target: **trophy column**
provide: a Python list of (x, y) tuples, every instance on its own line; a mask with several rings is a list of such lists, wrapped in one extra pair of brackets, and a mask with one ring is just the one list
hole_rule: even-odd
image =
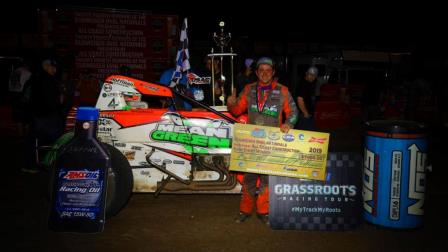
[[(211, 70), (212, 74), (211, 79), (213, 98), (212, 97), (213, 107), (220, 111), (227, 110), (226, 105), (225, 85), (228, 85), (227, 81), (230, 79), (231, 89), (232, 92), (234, 88), (234, 66), (233, 62), (234, 58), (238, 54), (233, 53), (232, 46), (227, 53), (226, 51), (231, 39), (231, 33), (225, 33), (224, 30), (225, 23), (222, 20), (219, 24), (220, 28), (220, 33), (218, 34), (215, 32), (213, 36), (214, 41), (216, 45), (220, 50), (219, 54), (215, 52), (214, 48), (211, 49), (211, 53), (207, 56), (211, 58), (211, 63), (212, 65)], [(216, 86), (217, 81), (215, 71), (215, 57), (218, 57), (220, 61), (220, 66), (219, 87)], [(217, 107), (215, 96), (215, 88), (221, 88), (221, 95), (219, 99), (221, 103)], [(224, 74), (224, 62), (229, 63), (230, 67), (230, 78), (226, 78)]]

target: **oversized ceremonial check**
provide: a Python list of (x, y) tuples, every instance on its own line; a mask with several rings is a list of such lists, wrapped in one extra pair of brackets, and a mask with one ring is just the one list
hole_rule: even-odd
[(279, 128), (246, 124), (234, 124), (232, 147), (230, 166), (230, 170), (235, 171), (291, 177), (318, 180), (325, 180), (325, 175), (327, 155), (329, 139), (329, 134), (327, 133), (299, 130), (290, 130), (286, 134), (281, 132)]

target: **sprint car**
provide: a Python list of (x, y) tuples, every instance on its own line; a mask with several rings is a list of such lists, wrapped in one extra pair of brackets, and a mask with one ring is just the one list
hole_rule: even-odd
[[(153, 193), (157, 196), (160, 193), (241, 193), (241, 187), (236, 175), (229, 172), (229, 163), (232, 141), (232, 129), (235, 122), (245, 122), (245, 117), (235, 118), (226, 112), (220, 112), (194, 100), (168, 87), (123, 76), (115, 75), (107, 78), (102, 87), (96, 106), (100, 111), (97, 135), (98, 139), (108, 147), (112, 161), (112, 168), (109, 173), (108, 188), (108, 196), (106, 204), (106, 215), (110, 217), (118, 213), (126, 204), (132, 192)], [(192, 111), (176, 110), (175, 97), (194, 103), (199, 108)], [(74, 121), (67, 126), (74, 126)]]

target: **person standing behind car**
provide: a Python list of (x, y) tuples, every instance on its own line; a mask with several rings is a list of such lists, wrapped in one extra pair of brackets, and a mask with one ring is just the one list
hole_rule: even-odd
[(236, 80), (236, 86), (238, 94), (240, 92), (241, 92), (244, 87), (247, 83), (251, 83), (257, 80), (254, 72), (253, 70), (253, 66), (254, 60), (251, 58), (246, 58), (244, 64), (244, 69), (237, 75)]
[(42, 61), (42, 68), (39, 74), (32, 77), (30, 85), (31, 85), (30, 103), (31, 119), (30, 131), (27, 140), (25, 154), (25, 166), (22, 171), (31, 173), (35, 173), (39, 171), (37, 167), (36, 146), (37, 142), (39, 146), (46, 145), (50, 145), (63, 133), (64, 121), (62, 114), (63, 107), (62, 106), (63, 99), (60, 82), (56, 79), (57, 65), (56, 61), (49, 59)]
[[(256, 66), (256, 75), (258, 78), (256, 82), (246, 85), (241, 93), (236, 98), (236, 90), (233, 90), (232, 95), (228, 97), (227, 102), (228, 109), (234, 116), (238, 116), (247, 111), (249, 124), (279, 127), (281, 131), (285, 133), (292, 129), (296, 123), (298, 118), (298, 113), (296, 105), (287, 87), (277, 82), (274, 78), (275, 71), (272, 59), (264, 57), (258, 60)], [(236, 220), (237, 223), (244, 222), (252, 213), (255, 203), (256, 207), (257, 217), (264, 223), (269, 224), (268, 220), (269, 206), (269, 189), (268, 184), (269, 176), (250, 173), (246, 173), (243, 180), (242, 197), (240, 204), (240, 212)], [(260, 186), (257, 193), (257, 188), (256, 186), (258, 177), (260, 180)], [(283, 121), (283, 114), (286, 115)]]
[[(176, 68), (169, 68), (162, 73), (159, 80), (159, 83), (169, 87), (171, 84), (173, 78), (173, 74), (176, 70)], [(180, 92), (184, 94), (185, 95), (189, 95), (187, 94), (188, 88), (188, 81), (187, 76), (186, 74), (182, 74), (182, 76), (179, 81), (176, 88), (178, 92)], [(176, 108), (182, 110), (190, 110), (193, 108), (192, 107), (191, 103), (175, 95), (174, 98)], [(169, 109), (171, 110), (175, 110), (174, 106), (170, 104)]]
[[(224, 82), (222, 73), (220, 71), (220, 63), (221, 65), (220, 59), (214, 58), (212, 65), (212, 58), (205, 56), (203, 60), (204, 66), (194, 71), (192, 71), (200, 77), (205, 77), (210, 78), (210, 83), (201, 85), (196, 85), (196, 88), (200, 88), (204, 98), (199, 102), (201, 102), (209, 106), (218, 105), (222, 104), (219, 98), (222, 94), (222, 89)], [(212, 66), (213, 64), (213, 69), (215, 84), (214, 93), (211, 81), (212, 75)], [(213, 94), (215, 97), (215, 104), (213, 104)]]
[(299, 117), (299, 122), (297, 125), (297, 129), (308, 130), (315, 130), (314, 115), (314, 96), (317, 83), (318, 69), (312, 65), (305, 74), (304, 80), (301, 82), (299, 84), (297, 95), (297, 102), (299, 109), (301, 113)]
[(89, 106), (94, 107), (96, 104), (100, 91), (100, 80), (95, 78), (93, 75), (93, 70), (91, 69), (85, 69), (81, 72), (80, 77), (76, 85), (77, 94), (79, 95), (79, 106)]
[(26, 61), (20, 63), (23, 64), (12, 72), (9, 81), (9, 87), (10, 95), (12, 103), (13, 115), (13, 120), (19, 123), (20, 130), (25, 133), (28, 128), (30, 117), (29, 106), (31, 89), (29, 85), (29, 81), (32, 75), (30, 68), (30, 63)]

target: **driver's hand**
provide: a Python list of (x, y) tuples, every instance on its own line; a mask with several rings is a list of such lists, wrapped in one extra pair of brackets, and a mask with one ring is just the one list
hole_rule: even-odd
[(232, 91), (232, 93), (229, 97), (228, 95), (227, 101), (227, 105), (230, 106), (234, 106), (236, 104), (237, 100), (236, 94), (236, 90), (235, 87)]
[(289, 133), (288, 132), (290, 129), (291, 128), (289, 124), (282, 124), (280, 128), (281, 132), (285, 133)]

